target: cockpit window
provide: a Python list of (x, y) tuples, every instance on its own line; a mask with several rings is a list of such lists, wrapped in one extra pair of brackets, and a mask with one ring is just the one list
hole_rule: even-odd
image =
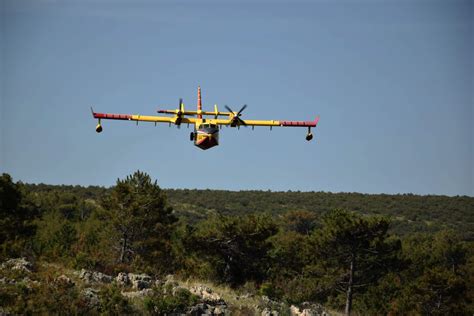
[(202, 124), (198, 127), (201, 128), (217, 128), (217, 125), (215, 124)]

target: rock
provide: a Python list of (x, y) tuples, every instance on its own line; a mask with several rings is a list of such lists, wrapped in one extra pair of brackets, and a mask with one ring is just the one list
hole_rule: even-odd
[(98, 293), (98, 290), (91, 288), (85, 288), (82, 292), (82, 294), (86, 299), (88, 307), (92, 308), (99, 307), (100, 305), (100, 301)]
[(103, 273), (94, 271), (89, 271), (84, 269), (83, 268), (79, 274), (79, 277), (87, 283), (108, 283), (112, 282), (112, 277)]
[(145, 274), (134, 274), (130, 273), (129, 272), (128, 277), (132, 285), (132, 288), (138, 290), (146, 289), (151, 287), (152, 283), (152, 279), (149, 275)]
[(125, 292), (121, 292), (122, 295), (130, 299), (135, 298), (142, 298), (146, 296), (150, 296), (153, 294), (153, 290), (151, 289), (144, 289), (139, 291)]
[(123, 286), (127, 286), (130, 282), (130, 280), (127, 273), (121, 272), (120, 272), (115, 279), (118, 285)]
[(205, 315), (212, 315), (212, 306), (209, 305), (204, 303), (200, 303), (187, 309), (186, 315), (198, 316)]
[(321, 305), (307, 302), (303, 302), (300, 307), (295, 306), (291, 304), (290, 311), (290, 315), (295, 316), (329, 316), (329, 315), (324, 309)]
[(70, 278), (65, 275), (61, 275), (55, 279), (55, 282), (62, 285), (66, 287), (73, 287), (75, 284)]
[(225, 302), (218, 294), (214, 293), (212, 289), (206, 286), (202, 285), (198, 285), (190, 288), (190, 292), (200, 297), (206, 302), (212, 304), (225, 304)]
[(264, 316), (277, 316), (279, 315), (278, 311), (275, 311), (268, 308), (266, 308), (262, 311), (261, 315)]
[(9, 279), (5, 277), (1, 278), (0, 279), (0, 284), (7, 284), (12, 285), (16, 284), (16, 281), (13, 279)]
[(214, 308), (214, 315), (218, 316), (227, 315), (229, 314), (229, 311), (227, 310), (227, 306), (216, 306), (216, 308)]
[(33, 269), (33, 264), (28, 261), (24, 258), (18, 258), (14, 259), (11, 259), (5, 262), (1, 265), (1, 268), (4, 269), (18, 270), (30, 273)]

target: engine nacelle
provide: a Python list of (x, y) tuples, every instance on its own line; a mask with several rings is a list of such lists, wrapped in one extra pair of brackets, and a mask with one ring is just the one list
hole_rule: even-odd
[(307, 141), (311, 141), (313, 138), (313, 134), (312, 133), (308, 133), (306, 136), (306, 139)]
[(101, 133), (103, 130), (102, 125), (99, 123), (96, 127), (96, 131), (97, 133)]

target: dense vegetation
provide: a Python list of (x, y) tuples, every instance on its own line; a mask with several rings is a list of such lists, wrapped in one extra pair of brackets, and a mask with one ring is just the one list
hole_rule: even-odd
[[(76, 269), (86, 268), (104, 272), (137, 271), (160, 275), (171, 273), (181, 276), (209, 280), (237, 288), (241, 287), (290, 303), (314, 301), (348, 313), (354, 310), (369, 315), (391, 314), (395, 315), (416, 314), (436, 315), (455, 314), (473, 314), (474, 238), (474, 198), (462, 196), (370, 195), (351, 193), (245, 191), (241, 192), (201, 190), (163, 190), (145, 173), (137, 172), (117, 182), (113, 188), (39, 185), (16, 183), (6, 174), (0, 177), (0, 225), (1, 261), (13, 257), (26, 256), (34, 260), (59, 264)], [(30, 295), (28, 310), (46, 310), (54, 303), (45, 298), (48, 287)], [(64, 289), (56, 300), (66, 310), (76, 311), (80, 304), (77, 294)], [(0, 287), (0, 296), (13, 311), (21, 312), (12, 296), (12, 288)], [(124, 306), (120, 313), (127, 313), (126, 302), (111, 288), (106, 295)], [(157, 295), (151, 305), (165, 313), (168, 308)]]

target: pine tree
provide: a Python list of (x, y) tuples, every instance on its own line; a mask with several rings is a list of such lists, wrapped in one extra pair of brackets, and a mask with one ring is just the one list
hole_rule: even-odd
[(187, 243), (187, 247), (190, 252), (196, 252), (208, 262), (210, 263), (214, 273), (214, 277), (217, 281), (229, 283), (232, 286), (237, 286), (249, 281), (260, 282), (264, 280), (270, 267), (270, 258), (269, 253), (271, 249), (271, 245), (269, 238), (277, 233), (277, 226), (268, 216), (248, 215), (241, 217), (222, 216), (213, 218), (201, 223), (197, 230), (193, 232)]
[(390, 240), (387, 231), (389, 227), (389, 221), (383, 218), (375, 217), (364, 217), (345, 211), (337, 210), (329, 213), (323, 218), (323, 227), (314, 234), (316, 251), (314, 260), (322, 267), (323, 273), (330, 276), (328, 287), (335, 291), (341, 291), (345, 293), (345, 315), (351, 315), (354, 293), (361, 290), (374, 283), (396, 263), (397, 256), (401, 243), (397, 240)]
[(134, 260), (138, 261), (142, 260), (153, 266), (157, 266), (156, 270), (162, 271), (170, 269), (171, 258), (170, 254), (171, 248), (170, 239), (175, 226), (176, 218), (172, 213), (172, 208), (167, 205), (166, 198), (156, 181), (152, 182), (150, 176), (137, 170), (133, 175), (129, 175), (123, 180), (118, 179), (116, 184), (111, 193), (102, 203), (105, 210), (105, 219), (110, 221), (119, 239), (118, 260), (122, 263), (130, 263)]
[(35, 233), (35, 227), (32, 223), (33, 219), (34, 219), (28, 208), (23, 204), (23, 196), (21, 190), (21, 185), (13, 182), (11, 176), (5, 173), (0, 178), (0, 244), (2, 248), (2, 254), (8, 256), (15, 256), (22, 255), (25, 250), (25, 244), (28, 238)]

